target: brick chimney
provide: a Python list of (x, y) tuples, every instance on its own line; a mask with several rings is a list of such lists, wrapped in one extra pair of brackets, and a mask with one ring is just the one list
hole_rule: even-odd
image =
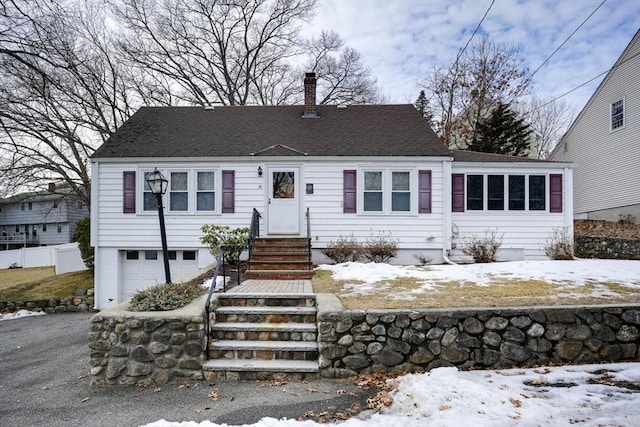
[(304, 98), (305, 96), (304, 111), (303, 118), (316, 118), (318, 117), (316, 109), (316, 84), (317, 80), (315, 72), (309, 72), (305, 73), (304, 84)]
[(56, 190), (56, 184), (54, 182), (50, 182), (49, 184), (48, 182), (48, 192), (55, 192)]

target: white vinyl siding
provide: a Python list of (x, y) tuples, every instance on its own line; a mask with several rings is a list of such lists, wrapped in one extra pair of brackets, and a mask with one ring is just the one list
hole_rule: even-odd
[[(590, 212), (638, 204), (640, 203), (640, 151), (639, 147), (640, 135), (640, 32), (632, 42), (581, 112), (561, 142), (561, 147), (553, 152), (552, 161), (575, 161), (574, 178), (574, 214), (579, 215)], [(624, 99), (624, 127), (611, 131), (611, 103)]]

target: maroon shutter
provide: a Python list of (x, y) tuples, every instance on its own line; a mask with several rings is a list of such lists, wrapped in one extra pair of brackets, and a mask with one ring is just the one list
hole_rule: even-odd
[(555, 213), (561, 213), (563, 209), (563, 193), (562, 174), (550, 174), (550, 203), (549, 201), (550, 208), (550, 212)]
[(343, 170), (343, 213), (356, 213), (356, 200), (357, 196), (356, 187), (356, 170)]
[(464, 174), (452, 174), (452, 212), (464, 212), (465, 201), (464, 194), (464, 182), (465, 178)]
[(419, 213), (431, 213), (431, 198), (432, 194), (431, 179), (431, 170), (418, 170), (419, 182), (419, 187), (418, 191), (419, 195)]
[(123, 171), (123, 213), (136, 213), (136, 171)]
[(235, 171), (231, 170), (222, 170), (222, 213), (235, 213)]

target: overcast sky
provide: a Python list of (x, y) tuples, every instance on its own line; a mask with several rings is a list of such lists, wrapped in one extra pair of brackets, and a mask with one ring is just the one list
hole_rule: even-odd
[[(492, 0), (319, 0), (318, 11), (310, 26), (304, 29), (306, 37), (324, 30), (335, 30), (345, 40), (346, 44), (358, 50), (390, 103), (414, 102), (420, 92), (419, 82), (434, 64), (450, 64), (467, 41), (491, 4)], [(640, 27), (640, 0), (607, 0), (533, 78), (537, 97), (554, 97), (559, 96), (610, 68)], [(496, 0), (473, 41), (487, 35), (502, 43), (512, 43), (519, 47), (530, 71), (535, 70), (601, 4), (603, 0)], [(567, 101), (581, 109), (604, 76), (566, 96)]]

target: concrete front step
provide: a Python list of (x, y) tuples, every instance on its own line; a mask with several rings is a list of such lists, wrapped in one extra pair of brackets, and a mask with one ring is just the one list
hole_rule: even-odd
[(236, 294), (230, 293), (220, 295), (218, 300), (220, 307), (227, 307), (231, 306), (242, 307), (257, 307), (262, 306), (274, 308), (279, 307), (315, 307), (316, 302), (315, 298), (315, 294), (309, 294), (301, 293), (297, 294), (275, 293), (263, 293), (259, 294), (245, 293), (240, 293)]
[(215, 322), (239, 322), (262, 323), (316, 323), (316, 311), (315, 307), (299, 307), (301, 306), (287, 307), (257, 306), (222, 306), (215, 309)]
[(220, 341), (214, 341), (211, 345), (209, 352), (209, 359), (240, 359), (245, 360), (249, 359), (270, 360), (299, 360), (318, 361), (318, 347), (316, 342), (296, 341), (250, 341), (222, 340)]
[(316, 324), (306, 323), (288, 323), (284, 324), (276, 323), (252, 323), (246, 322), (242, 323), (228, 322), (217, 322), (212, 326), (212, 330), (216, 331), (232, 331), (249, 332), (253, 331), (276, 332), (316, 332), (317, 330)]
[(311, 279), (314, 274), (312, 270), (260, 270), (252, 269), (245, 272), (245, 277), (248, 279), (253, 279), (258, 280), (262, 279), (269, 280), (296, 280)]
[(203, 370), (208, 371), (245, 371), (296, 372), (319, 372), (318, 361), (285, 360), (233, 359), (216, 359), (207, 361), (203, 366)]
[(246, 340), (269, 341), (298, 341), (317, 342), (317, 328), (315, 323), (286, 323), (282, 324), (274, 323), (244, 323), (220, 322), (213, 325), (211, 329), (211, 335), (214, 340), (238, 340), (242, 341)]

